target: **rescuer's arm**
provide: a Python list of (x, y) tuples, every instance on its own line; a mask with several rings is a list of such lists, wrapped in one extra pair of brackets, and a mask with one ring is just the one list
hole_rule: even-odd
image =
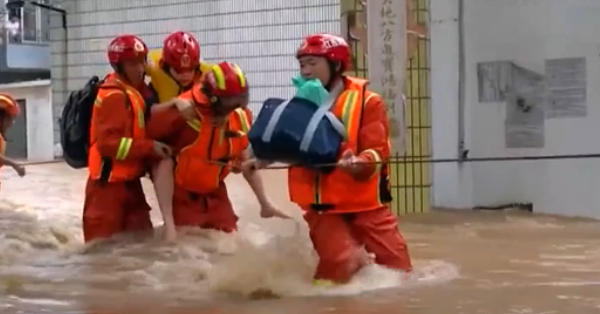
[(165, 143), (171, 146), (176, 134), (178, 134), (182, 131), (186, 124), (184, 119), (176, 108), (172, 107), (170, 109), (157, 112), (152, 114), (151, 117), (146, 125), (146, 134), (148, 138)]
[(170, 109), (174, 107), (176, 98), (174, 98), (165, 102), (159, 103), (152, 106), (151, 113), (153, 114), (165, 111)]
[(357, 169), (352, 175), (358, 180), (366, 180), (381, 170), (381, 162), (388, 159), (390, 154), (388, 118), (384, 101), (379, 95), (373, 94), (365, 104), (362, 114), (361, 124), (358, 136), (358, 160)]
[(179, 115), (183, 116), (185, 119), (190, 120), (198, 117), (197, 113), (195, 109), (192, 101), (188, 99), (176, 98), (172, 98), (174, 99), (152, 106), (151, 113), (153, 114), (166, 111), (174, 108), (178, 110)]

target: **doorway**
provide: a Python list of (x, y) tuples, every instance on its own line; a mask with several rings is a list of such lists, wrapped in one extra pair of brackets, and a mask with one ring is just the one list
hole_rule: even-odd
[(27, 144), (27, 122), (26, 99), (17, 99), (17, 101), (21, 110), (21, 114), (14, 120), (13, 124), (6, 134), (5, 133), (7, 144), (5, 154), (7, 157), (17, 159), (27, 159), (28, 155)]

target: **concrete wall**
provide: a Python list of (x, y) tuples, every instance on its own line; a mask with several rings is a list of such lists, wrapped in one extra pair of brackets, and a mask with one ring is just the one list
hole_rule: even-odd
[[(600, 100), (600, 63), (599, 56), (600, 2), (591, 0), (573, 1), (550, 0), (544, 1), (526, 1), (464, 0), (464, 100), (459, 100), (459, 85), (460, 70), (459, 57), (458, 0), (432, 0), (432, 44), (433, 150), (435, 158), (457, 158), (457, 146), (460, 136), (460, 106), (464, 106), (464, 118), (465, 144), (472, 157), (551, 155), (600, 153), (600, 141), (596, 140), (600, 132), (600, 108), (596, 105)], [(564, 160), (507, 162), (503, 161), (458, 164), (435, 164), (434, 169), (435, 204), (439, 206), (466, 207), (514, 202), (532, 202), (536, 212), (600, 218), (600, 159), (565, 159)], [(496, 60), (508, 61), (539, 74), (544, 78), (541, 110), (545, 111), (543, 122), (543, 144), (535, 148), (506, 148), (505, 125), (510, 119), (506, 116), (511, 104), (505, 101), (479, 102), (477, 64)], [(552, 117), (548, 75), (545, 63), (547, 59), (576, 58), (586, 58), (587, 108), (583, 115), (568, 117)], [(523, 88), (518, 83), (515, 88)]]
[[(293, 55), (304, 35), (316, 32), (328, 32), (339, 33), (340, 23), (339, 0), (314, 0), (292, 1), (269, 0), (253, 1), (225, 0), (204, 1), (182, 0), (139, 0), (117, 1), (79, 0), (61, 0), (53, 3), (68, 10), (68, 46), (63, 41), (65, 34), (61, 27), (59, 15), (53, 16), (51, 25), (53, 98), (55, 116), (58, 117), (69, 91), (80, 88), (90, 76), (106, 74), (109, 70), (105, 52), (109, 41), (118, 34), (131, 33), (139, 35), (152, 48), (158, 48), (166, 35), (175, 30), (183, 30), (193, 32), (201, 43), (202, 57), (208, 62), (226, 59), (240, 64), (246, 72), (251, 86), (251, 107), (256, 110), (265, 98), (275, 96), (286, 97), (293, 92), (289, 79), (296, 73), (298, 68)], [(55, 129), (55, 141), (59, 140), (58, 130)]]

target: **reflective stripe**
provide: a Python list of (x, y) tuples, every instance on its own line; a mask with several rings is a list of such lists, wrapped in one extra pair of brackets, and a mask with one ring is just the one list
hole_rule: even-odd
[(366, 98), (365, 103), (366, 105), (371, 99), (372, 98), (376, 96), (380, 96), (378, 94), (372, 93)]
[(133, 96), (128, 98), (132, 101), (132, 105), (136, 107), (135, 108), (137, 113), (137, 117), (138, 127), (141, 129), (145, 128), (145, 119), (144, 112), (142, 104), (140, 104), (138, 100), (143, 98), (140, 93), (136, 91), (132, 91), (128, 88), (126, 92), (127, 93), (126, 97), (131, 96)]
[[(349, 136), (356, 136), (356, 134), (351, 132), (353, 130), (360, 127), (359, 125), (351, 125), (354, 120), (357, 113), (357, 105), (359, 105), (359, 92), (355, 90), (346, 90), (340, 97), (339, 101), (343, 101), (341, 113), (341, 117), (343, 125), (346, 131), (345, 134), (345, 140), (349, 140)], [(315, 177), (315, 183), (314, 200), (315, 204), (321, 204), (321, 188), (322, 187), (321, 180), (321, 175), (317, 174)]]
[(313, 285), (320, 287), (333, 287), (337, 285), (334, 281), (323, 279), (314, 279), (313, 281)]
[(354, 119), (356, 112), (355, 108), (358, 102), (358, 97), (359, 92), (353, 90), (346, 93), (345, 99), (343, 104), (342, 109), (341, 115), (342, 121), (346, 130), (346, 141), (350, 135), (351, 130), (360, 126), (352, 126), (350, 125)]
[(241, 87), (245, 87), (246, 83), (246, 80), (242, 70), (240, 68), (237, 64), (233, 64), (234, 66), (233, 68), (237, 75), (240, 82)]
[(235, 111), (240, 121), (242, 129), (242, 131), (245, 134), (249, 131), (250, 127), (250, 120), (245, 110), (241, 109), (236, 109)]
[(373, 149), (367, 149), (363, 151), (362, 150), (361, 154), (371, 154), (377, 162), (378, 161), (382, 161), (382, 159), (377, 151)]
[(214, 74), (218, 89), (223, 90), (226, 88), (224, 74), (221, 68), (217, 65), (213, 65), (212, 68), (212, 70)]
[(96, 106), (100, 107), (104, 99), (109, 97), (114, 94), (121, 93), (123, 92), (121, 91), (108, 91), (103, 97), (99, 96), (98, 95), (94, 101), (94, 106)]
[(116, 160), (124, 160), (128, 155), (132, 145), (133, 141), (133, 139), (128, 137), (122, 137), (120, 141), (116, 156)]
[(189, 126), (193, 129), (198, 132), (200, 132), (201, 126), (201, 122), (199, 119), (195, 118), (194, 119), (188, 120), (186, 121)]

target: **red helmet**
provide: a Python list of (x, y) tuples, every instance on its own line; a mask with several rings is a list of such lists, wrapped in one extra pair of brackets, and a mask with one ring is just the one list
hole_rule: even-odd
[(12, 117), (16, 117), (20, 113), (20, 109), (18, 104), (16, 100), (10, 96), (9, 95), (0, 93), (0, 110), (4, 110), (6, 112)]
[(200, 63), (200, 47), (198, 42), (192, 34), (181, 31), (176, 31), (168, 36), (164, 41), (163, 44), (162, 60), (168, 65), (178, 72), (196, 70)]
[(108, 57), (110, 64), (114, 66), (125, 61), (140, 61), (144, 62), (147, 60), (148, 50), (146, 45), (139, 37), (132, 35), (121, 35), (112, 40), (108, 48)]
[(304, 56), (310, 55), (323, 57), (332, 62), (340, 62), (342, 72), (348, 70), (351, 64), (351, 49), (345, 39), (339, 36), (330, 34), (314, 34), (305, 37), (296, 55), (297, 58)]
[(220, 97), (235, 96), (243, 96), (248, 94), (248, 87), (245, 75), (237, 64), (228, 62), (223, 62), (212, 66), (210, 70), (206, 75), (206, 86), (213, 97), (214, 96)]

